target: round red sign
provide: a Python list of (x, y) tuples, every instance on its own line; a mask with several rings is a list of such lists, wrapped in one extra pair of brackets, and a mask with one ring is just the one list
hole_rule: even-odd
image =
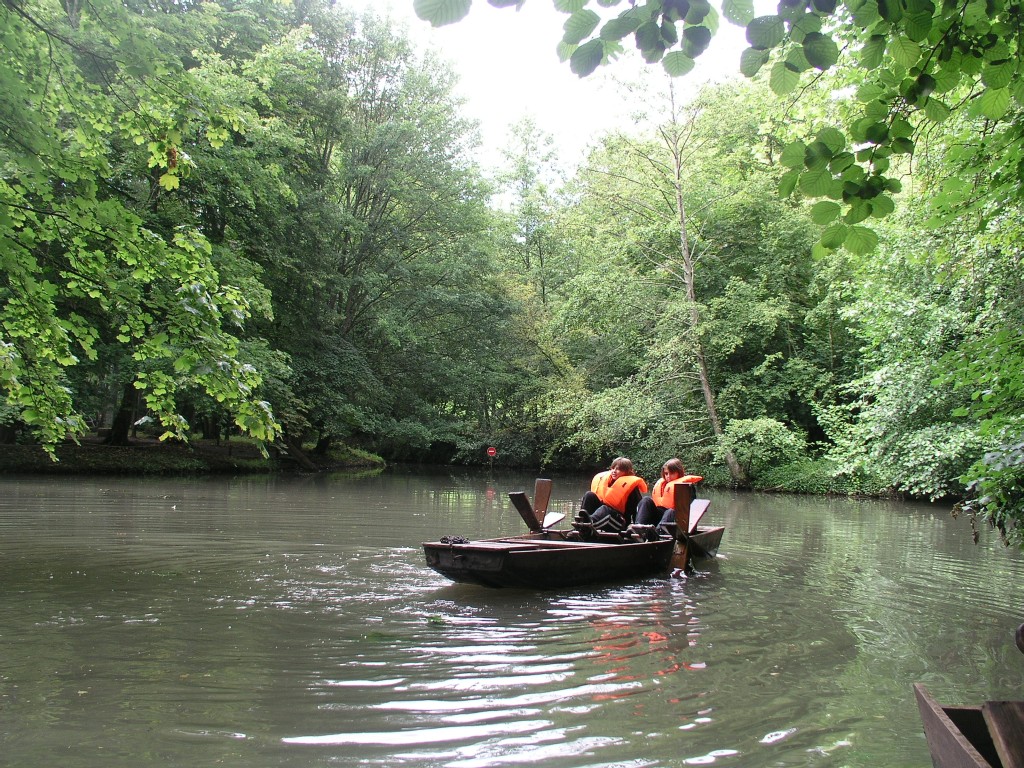
[(492, 446), (487, 448), (487, 455), (492, 458), (496, 456), (497, 452), (496, 448)]

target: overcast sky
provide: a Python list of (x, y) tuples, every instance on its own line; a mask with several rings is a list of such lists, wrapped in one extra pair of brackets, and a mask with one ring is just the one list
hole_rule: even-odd
[[(468, 17), (454, 24), (435, 29), (414, 15), (413, 0), (339, 0), (339, 4), (357, 11), (369, 10), (404, 24), (415, 41), (438, 50), (460, 76), (459, 93), (467, 99), (467, 114), (480, 122), (483, 141), (479, 162), (488, 169), (500, 162), (500, 147), (504, 144), (510, 127), (524, 116), (531, 115), (542, 131), (555, 137), (563, 164), (570, 165), (580, 161), (587, 146), (609, 130), (630, 125), (636, 105), (624, 97), (624, 89), (616, 86), (615, 79), (635, 80), (645, 68), (649, 76), (663, 77), (660, 65), (646, 65), (632, 49), (625, 59), (582, 79), (572, 73), (567, 63), (560, 62), (556, 52), (566, 15), (554, 9), (552, 0), (528, 0), (521, 10), (491, 7), (485, 0), (475, 0)], [(740, 54), (745, 46), (743, 30), (723, 20), (711, 48), (699, 58), (697, 68), (676, 84), (693, 93), (703, 81), (738, 75)]]

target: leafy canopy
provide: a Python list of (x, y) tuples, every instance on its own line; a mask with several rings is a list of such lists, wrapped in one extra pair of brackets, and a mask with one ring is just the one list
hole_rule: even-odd
[[(1015, 113), (1024, 103), (1024, 82), (1020, 70), (1018, 26), (1022, 10), (1020, 0), (846, 0), (780, 0), (775, 13), (755, 16), (753, 0), (721, 0), (721, 13), (706, 0), (555, 0), (555, 7), (568, 15), (559, 52), (577, 75), (586, 76), (621, 52), (628, 38), (647, 62), (659, 62), (670, 76), (686, 75), (718, 29), (720, 16), (745, 28), (749, 47), (742, 53), (740, 71), (749, 78), (766, 68), (771, 89), (779, 95), (793, 94), (807, 80), (847, 62), (860, 71), (847, 77), (853, 85), (854, 113), (841, 129), (829, 124), (805, 140), (789, 144), (781, 159), (789, 170), (779, 184), (782, 195), (798, 194), (823, 199), (814, 211), (815, 221), (827, 226), (818, 247), (821, 253), (844, 247), (856, 254), (874, 250), (879, 239), (867, 220), (886, 216), (895, 209), (893, 195), (901, 191), (898, 158), (914, 154), (923, 130), (946, 121), (958, 108), (989, 124), (1015, 120)], [(415, 0), (416, 14), (437, 26), (458, 21), (468, 13), (472, 0)], [(935, 203), (951, 208), (970, 201), (971, 187), (950, 185)], [(520, 6), (523, 1), (488, 0), (493, 7)]]

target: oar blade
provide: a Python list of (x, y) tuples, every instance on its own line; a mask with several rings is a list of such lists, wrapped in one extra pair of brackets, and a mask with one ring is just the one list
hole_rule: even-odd
[(535, 482), (535, 488), (533, 505), (537, 519), (542, 519), (546, 513), (551, 495), (553, 483), (551, 479), (538, 478)]
[(544, 517), (542, 525), (543, 529), (547, 530), (563, 520), (567, 516), (563, 513), (555, 512), (548, 512)]
[(697, 525), (708, 509), (710, 505), (710, 499), (694, 499), (690, 505), (689, 528), (689, 533), (694, 533), (696, 529)]
[(540, 532), (542, 528), (527, 497), (525, 492), (509, 492), (508, 495), (513, 505), (531, 531), (536, 532)]

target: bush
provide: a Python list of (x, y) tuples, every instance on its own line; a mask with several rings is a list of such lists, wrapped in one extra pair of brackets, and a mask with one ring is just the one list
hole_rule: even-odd
[(878, 478), (874, 478), (862, 473), (851, 474), (843, 471), (839, 462), (826, 458), (804, 458), (797, 461), (771, 468), (760, 475), (754, 487), (760, 490), (771, 490), (811, 494), (876, 495), (885, 491), (885, 484)]
[(757, 478), (777, 466), (791, 464), (805, 457), (806, 451), (806, 442), (802, 435), (792, 432), (785, 424), (770, 418), (738, 419), (730, 422), (719, 442), (716, 459), (723, 462), (726, 451), (731, 451), (751, 482), (758, 485)]

